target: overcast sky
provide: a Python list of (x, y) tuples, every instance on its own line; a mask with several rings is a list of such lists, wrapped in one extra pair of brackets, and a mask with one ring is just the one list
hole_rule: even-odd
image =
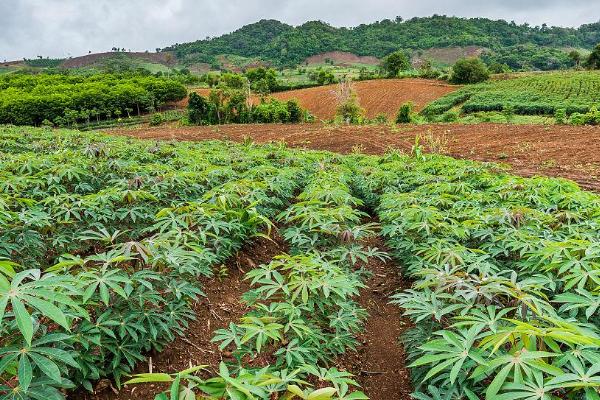
[(319, 19), (336, 26), (353, 26), (399, 15), (405, 18), (438, 14), (472, 17), (479, 16), (538, 25), (576, 26), (600, 20), (600, 6), (597, 0), (336, 0), (0, 0), (0, 61), (34, 57), (38, 55), (55, 57), (76, 56), (93, 52), (108, 51), (114, 46), (139, 51), (148, 50), (225, 33), (261, 19), (276, 19), (295, 25), (311, 20)]

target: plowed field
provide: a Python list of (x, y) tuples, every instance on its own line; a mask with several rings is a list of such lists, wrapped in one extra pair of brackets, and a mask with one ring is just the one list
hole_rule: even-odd
[[(355, 86), (361, 107), (365, 109), (368, 118), (372, 118), (381, 113), (385, 114), (390, 118), (394, 118), (400, 106), (404, 103), (410, 101), (415, 104), (416, 110), (420, 110), (430, 102), (458, 89), (459, 86), (445, 84), (435, 80), (417, 79), (385, 79), (356, 82)], [(276, 93), (272, 97), (285, 101), (296, 98), (302, 106), (310, 111), (317, 119), (324, 120), (334, 119), (336, 107), (336, 101), (334, 93), (337, 85), (324, 86)], [(208, 95), (210, 89), (197, 89), (196, 92), (204, 96)], [(179, 104), (185, 107), (187, 99)]]
[(356, 150), (379, 155), (392, 147), (406, 152), (410, 151), (417, 135), (423, 136), (422, 145), (436, 147), (439, 151), (455, 157), (506, 163), (512, 166), (514, 172), (525, 176), (544, 175), (563, 177), (575, 180), (588, 189), (600, 191), (600, 127), (584, 127), (531, 125), (480, 124), (476, 125), (444, 124), (434, 125), (412, 125), (392, 129), (386, 126), (337, 126), (317, 124), (299, 125), (231, 125), (227, 126), (171, 128), (167, 127), (147, 128), (137, 128), (115, 131), (113, 133), (153, 139), (201, 140), (214, 139), (241, 141), (248, 136), (257, 142), (284, 141), (291, 146), (328, 150), (346, 153)]

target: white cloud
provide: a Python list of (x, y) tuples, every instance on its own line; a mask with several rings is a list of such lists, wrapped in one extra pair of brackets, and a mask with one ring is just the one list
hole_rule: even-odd
[(308, 20), (320, 19), (336, 26), (351, 26), (400, 15), (406, 18), (436, 14), (497, 18), (540, 25), (577, 26), (583, 23), (593, 22), (599, 18), (596, 1), (584, 0), (559, 1), (555, 0), (448, 0), (444, 1), (434, 0), (320, 0), (86, 0), (0, 0), (0, 60), (42, 56), (62, 57), (110, 50), (113, 46), (142, 51), (222, 34), (264, 18), (278, 19), (291, 24), (300, 24)]

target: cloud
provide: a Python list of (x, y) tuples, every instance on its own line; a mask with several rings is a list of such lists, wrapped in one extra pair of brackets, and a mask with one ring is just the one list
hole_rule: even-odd
[(576, 26), (594, 21), (597, 16), (597, 3), (587, 0), (493, 0), (489, 1), (473, 0), (421, 0), (417, 2), (402, 0), (169, 0), (0, 0), (0, 60), (9, 59), (32, 58), (38, 55), (55, 57), (76, 56), (91, 52), (109, 51), (113, 46), (140, 51), (148, 50), (230, 32), (244, 25), (265, 18), (278, 19), (291, 24), (300, 24), (308, 20), (320, 19), (336, 26), (353, 26), (399, 15), (406, 18), (436, 14), (504, 19), (540, 25)]

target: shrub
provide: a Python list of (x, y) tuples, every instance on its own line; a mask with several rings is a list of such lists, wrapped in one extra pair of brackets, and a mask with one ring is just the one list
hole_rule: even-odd
[(513, 120), (515, 113), (515, 108), (513, 105), (507, 104), (508, 105), (504, 105), (502, 111), (503, 116), (505, 117), (507, 122), (509, 122)]
[(378, 114), (377, 114), (373, 120), (374, 123), (379, 124), (387, 124), (388, 122), (388, 118), (386, 114), (382, 113)]
[(188, 116), (190, 123), (199, 125), (216, 123), (216, 121), (213, 121), (211, 114), (211, 106), (208, 100), (202, 96), (196, 93), (191, 93), (189, 97), (188, 108)]
[(335, 93), (336, 99), (337, 100), (336, 117), (347, 124), (351, 124), (362, 123), (364, 119), (364, 109), (360, 108), (359, 100), (351, 80), (341, 81)]
[(164, 122), (163, 115), (160, 113), (156, 113), (152, 115), (152, 116), (149, 123), (150, 126), (156, 126), (160, 125)]
[(396, 123), (402, 124), (403, 123), (410, 123), (412, 122), (414, 117), (413, 114), (413, 104), (412, 102), (408, 102), (403, 104), (402, 104), (397, 114), (396, 121)]
[(459, 113), (456, 111), (448, 111), (442, 115), (441, 120), (443, 122), (456, 122), (459, 118)]
[(482, 82), (489, 78), (489, 72), (485, 64), (479, 58), (468, 58), (457, 61), (452, 70), (452, 74), (450, 80), (451, 83), (458, 84), (470, 84)]
[(567, 114), (566, 109), (562, 108), (556, 110), (554, 116), (557, 124), (564, 124), (566, 120), (567, 116)]
[(585, 125), (585, 115), (581, 113), (573, 113), (570, 118), (570, 123), (571, 125), (580, 126)]
[(302, 122), (303, 120), (303, 112), (297, 100), (292, 99), (287, 102), (287, 110), (289, 115), (288, 120), (287, 122), (296, 123)]

